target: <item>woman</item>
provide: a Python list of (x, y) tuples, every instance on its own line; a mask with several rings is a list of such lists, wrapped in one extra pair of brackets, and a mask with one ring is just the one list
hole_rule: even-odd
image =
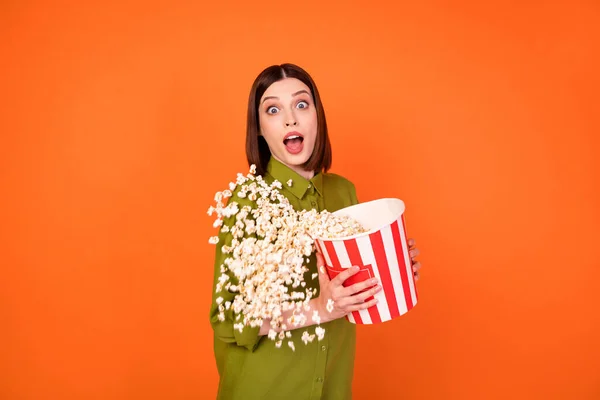
[[(285, 347), (277, 348), (275, 342), (266, 337), (270, 328), (269, 320), (265, 320), (262, 327), (245, 327), (242, 332), (233, 328), (236, 315), (230, 309), (226, 312), (224, 321), (219, 321), (216, 298), (222, 297), (224, 301), (232, 301), (234, 294), (226, 291), (214, 292), (210, 316), (214, 332), (214, 351), (220, 377), (218, 399), (287, 399), (316, 399), (347, 400), (351, 395), (356, 336), (355, 326), (342, 317), (353, 311), (368, 308), (376, 303), (376, 299), (366, 300), (382, 289), (376, 280), (357, 283), (347, 287), (342, 286), (345, 280), (356, 273), (358, 269), (349, 269), (329, 281), (327, 273), (318, 273), (319, 280), (309, 279), (325, 262), (320, 254), (312, 253), (305, 281), (308, 288), (318, 288), (317, 296), (311, 300), (305, 324), (295, 327), (291, 332), (295, 350)], [(251, 89), (248, 106), (246, 152), (249, 165), (256, 164), (256, 174), (261, 175), (269, 185), (275, 179), (284, 184), (281, 192), (297, 210), (312, 209), (334, 211), (358, 203), (354, 185), (343, 177), (327, 172), (331, 165), (332, 154), (324, 111), (316, 85), (308, 73), (299, 67), (291, 64), (269, 66), (258, 75)], [(304, 344), (300, 338), (301, 332), (315, 328), (309, 316), (315, 309), (321, 317), (321, 327), (325, 329), (325, 338)], [(215, 286), (219, 276), (225, 256), (217, 245), (215, 264)], [(416, 277), (421, 264), (413, 260), (419, 253), (410, 239), (413, 267)], [(219, 244), (229, 244), (233, 237), (228, 233), (220, 233)], [(326, 310), (327, 299), (334, 299), (334, 311)], [(250, 200), (237, 198), (234, 192), (235, 202), (251, 205)], [(231, 224), (232, 220), (225, 220), (223, 224)]]

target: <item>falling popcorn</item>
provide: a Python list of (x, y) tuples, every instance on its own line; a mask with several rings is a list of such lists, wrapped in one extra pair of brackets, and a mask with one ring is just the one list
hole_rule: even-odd
[(307, 344), (310, 342), (312, 342), (314, 340), (315, 336), (314, 334), (309, 334), (308, 331), (304, 331), (301, 338), (304, 343)]
[(332, 311), (333, 313), (334, 305), (334, 301), (332, 299), (328, 299), (326, 306), (327, 311), (331, 313)]
[[(316, 294), (318, 289), (307, 287), (304, 277), (308, 270), (307, 263), (315, 248), (314, 237), (330, 238), (354, 235), (366, 231), (359, 223), (347, 217), (335, 215), (326, 211), (306, 210), (296, 211), (285, 196), (279, 192), (284, 186), (277, 180), (269, 184), (260, 176), (255, 176), (256, 168), (253, 164), (248, 175), (237, 174), (237, 181), (229, 183), (229, 189), (215, 194), (215, 205), (208, 208), (208, 215), (217, 214), (213, 226), (230, 235), (231, 242), (220, 246), (220, 250), (227, 255), (221, 267), (221, 274), (216, 284), (216, 293), (235, 293), (233, 300), (225, 302), (221, 295), (215, 300), (219, 308), (218, 320), (224, 321), (224, 310), (232, 310), (237, 322), (232, 326), (241, 333), (245, 327), (260, 327), (266, 319), (270, 321), (269, 339), (275, 342), (277, 348), (281, 347), (283, 340), (292, 336), (288, 329), (305, 325), (308, 315), (298, 311), (310, 312), (309, 302)], [(315, 333), (319, 341), (323, 339), (326, 330), (320, 327), (321, 319), (317, 310), (313, 310), (311, 318), (316, 325)], [(315, 336), (305, 331), (302, 336), (303, 343), (312, 342)], [(208, 243), (219, 244), (219, 236), (211, 236)], [(330, 313), (334, 306), (329, 299), (326, 308)], [(285, 311), (293, 311), (290, 317), (284, 319)], [(288, 346), (295, 351), (294, 342), (288, 340)], [(292, 185), (291, 179), (286, 183), (288, 187)], [(313, 273), (312, 280), (319, 274)], [(242, 205), (251, 202), (252, 206)], [(321, 272), (326, 273), (322, 265)]]
[(324, 338), (325, 330), (319, 326), (317, 328), (316, 326), (315, 332), (319, 341), (323, 339)]
[(321, 320), (320, 321), (320, 317), (318, 311), (315, 310), (313, 313), (312, 317), (312, 321), (319, 325)]

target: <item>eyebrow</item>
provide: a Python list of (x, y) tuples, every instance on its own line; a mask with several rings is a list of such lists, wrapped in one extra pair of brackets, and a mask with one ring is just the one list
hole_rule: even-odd
[[(302, 89), (302, 90), (296, 92), (292, 94), (292, 97), (296, 96), (302, 93), (305, 93), (309, 95), (311, 94), (306, 90)], [(278, 97), (274, 96), (266, 96), (261, 103), (264, 103), (266, 100), (271, 99), (279, 99)]]

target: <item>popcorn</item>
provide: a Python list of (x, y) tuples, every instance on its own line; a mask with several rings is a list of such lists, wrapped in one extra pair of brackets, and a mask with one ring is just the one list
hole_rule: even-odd
[(316, 336), (317, 334), (318, 341), (322, 340), (324, 338), (325, 330), (319, 326), (315, 329)]
[[(285, 196), (279, 192), (284, 186), (277, 180), (269, 184), (260, 176), (254, 176), (257, 168), (253, 165), (246, 177), (238, 172), (236, 181), (229, 184), (229, 189), (215, 194), (215, 205), (208, 209), (209, 216), (217, 214), (212, 227), (219, 228), (221, 233), (230, 233), (231, 242), (222, 244), (221, 251), (226, 255), (215, 289), (217, 294), (227, 292), (235, 294), (232, 301), (225, 301), (221, 295), (216, 300), (219, 309), (218, 320), (224, 321), (224, 310), (232, 310), (235, 317), (234, 329), (241, 331), (246, 327), (261, 327), (264, 320), (269, 320), (271, 328), (267, 336), (279, 348), (284, 340), (293, 337), (287, 327), (293, 329), (305, 324), (310, 311), (309, 300), (317, 295), (317, 288), (309, 288), (303, 277), (309, 270), (307, 266), (314, 251), (316, 237), (332, 238), (357, 234), (366, 231), (356, 221), (324, 211), (308, 210), (296, 211)], [(320, 326), (321, 319), (317, 311), (313, 310), (311, 321)], [(325, 330), (317, 325), (315, 333), (319, 341), (323, 339)], [(315, 338), (305, 330), (301, 340), (306, 344)], [(208, 243), (215, 244), (219, 242), (219, 236), (211, 236)], [(283, 312), (293, 310), (292, 316), (284, 320)], [(326, 307), (330, 313), (333, 309), (333, 302), (329, 300)], [(290, 340), (287, 345), (295, 351), (294, 343)], [(312, 280), (318, 277), (318, 273), (312, 273)], [(321, 273), (326, 273), (325, 268), (320, 266)], [(222, 204), (225, 199), (229, 199), (227, 205)], [(237, 197), (232, 197), (237, 187)], [(292, 186), (291, 178), (286, 185)], [(244, 205), (252, 201), (252, 206)]]
[(328, 299), (326, 306), (327, 311), (331, 313), (332, 311), (333, 313), (334, 305), (334, 301), (332, 299)]
[(304, 331), (301, 338), (304, 343), (307, 344), (310, 342), (312, 342), (314, 340), (315, 336), (314, 334), (309, 334), (308, 331)]
[(292, 179), (289, 179), (286, 183), (288, 187), (291, 187), (293, 183)]
[(313, 313), (312, 317), (312, 321), (319, 325), (321, 320), (319, 314), (317, 310), (316, 309)]

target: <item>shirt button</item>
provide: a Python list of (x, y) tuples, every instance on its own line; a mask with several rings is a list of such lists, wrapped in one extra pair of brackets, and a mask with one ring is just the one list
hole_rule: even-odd
[(323, 378), (320, 377), (315, 380), (320, 383), (323, 382)]
[(309, 190), (312, 186), (310, 183), (308, 186), (308, 188)]
[(316, 206), (316, 202), (315, 201), (311, 201), (311, 205), (314, 206)]
[(322, 351), (326, 351), (326, 346), (322, 346), (321, 349)]

